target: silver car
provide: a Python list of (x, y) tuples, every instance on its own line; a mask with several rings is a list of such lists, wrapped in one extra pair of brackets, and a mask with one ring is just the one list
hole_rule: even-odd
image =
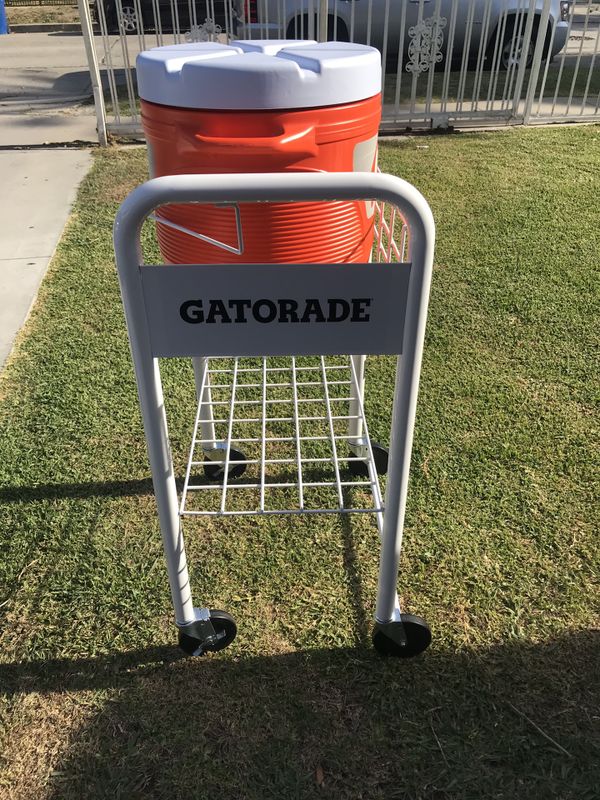
[[(403, 31), (403, 51), (407, 52), (416, 29), (437, 39), (436, 49), (442, 61), (450, 46), (453, 60), (463, 57), (464, 48), (468, 45), (468, 57), (476, 59), (484, 36), (486, 62), (490, 63), (496, 53), (495, 63), (506, 69), (512, 64), (521, 62), (526, 40), (526, 23), (530, 5), (529, 0), (438, 0), (416, 0), (333, 0), (328, 7), (327, 38), (371, 44), (387, 54), (388, 59), (399, 56), (400, 38)], [(245, 20), (238, 27), (237, 38), (316, 38), (318, 0), (245, 0)], [(565, 46), (571, 5), (571, 0), (536, 0), (532, 30), (527, 46), (527, 66), (532, 62), (544, 5), (550, 6), (543, 56), (552, 58)]]

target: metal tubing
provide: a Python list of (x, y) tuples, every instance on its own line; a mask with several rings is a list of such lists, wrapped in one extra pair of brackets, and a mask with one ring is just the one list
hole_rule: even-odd
[(320, 0), (319, 7), (318, 32), (318, 42), (326, 42), (328, 37), (327, 35), (328, 27), (328, 0)]
[[(557, 77), (550, 116), (554, 118), (555, 116), (555, 109), (558, 98), (565, 62), (564, 53), (560, 60), (560, 65)], [(568, 42), (571, 36), (572, 25), (575, 17), (574, 9), (572, 9), (569, 18), (566, 35), (566, 41)], [(564, 119), (563, 115), (560, 116)]]
[[(403, 179), (381, 173), (353, 172), (349, 173), (300, 173), (172, 175), (154, 178), (134, 189), (123, 202), (114, 221), (115, 245), (119, 270), (139, 270), (139, 231), (142, 222), (156, 207), (173, 203), (271, 202), (279, 201), (381, 200), (397, 206), (416, 237), (423, 232), (432, 248), (434, 226), (432, 214), (426, 201), (417, 189)], [(416, 247), (413, 253), (413, 269), (421, 270), (423, 265), (417, 264)], [(419, 257), (432, 257), (432, 249), (419, 250)]]
[(201, 400), (200, 421), (200, 426), (202, 438), (205, 442), (203, 449), (207, 451), (215, 449), (216, 445), (214, 420), (213, 416), (210, 377), (208, 373), (208, 358), (204, 357), (196, 357), (192, 359), (195, 381), (197, 400)]
[(146, 344), (142, 332), (136, 329), (135, 314), (130, 311), (128, 325), (132, 355), (137, 351), (137, 359), (134, 354), (139, 399), (143, 419), (154, 490), (156, 499), (172, 598), (177, 625), (183, 625), (195, 620), (185, 551), (179, 516), (177, 494), (170, 448), (158, 359), (145, 358)]
[[(316, 16), (314, 4), (314, 0), (308, 0), (308, 20), (307, 37), (310, 41), (315, 39), (315, 18)], [(280, 22), (280, 26), (281, 36), (285, 36), (285, 31), (283, 31), (283, 24), (284, 23)], [(284, 9), (283, 20), (285, 20), (285, 11)], [(279, 11), (282, 6), (278, 6)], [(280, 13), (280, 20), (282, 15)]]
[[(120, 126), (120, 114), (115, 76), (115, 71), (112, 59), (110, 41), (107, 30), (107, 25), (104, 4), (100, 3), (97, 7), (100, 29), (104, 52), (102, 60), (104, 64), (113, 108), (113, 116), (116, 124)], [(96, 107), (96, 114), (101, 113), (106, 128), (106, 112), (104, 100), (104, 96), (102, 94), (101, 99), (102, 106), (100, 111)], [(93, 56), (96, 60), (98, 54), (94, 52)]]
[(435, 73), (436, 57), (439, 52), (437, 42), (438, 33), (439, 31), (441, 0), (436, 0), (435, 8), (433, 13), (434, 25), (432, 35), (432, 47), (430, 56), (429, 73), (427, 83), (427, 90), (425, 106), (425, 115), (431, 114), (431, 107), (433, 92), (434, 79)]
[(78, 7), (90, 77), (93, 93), (96, 116), (98, 140), (100, 145), (104, 146), (108, 145), (106, 126), (106, 112), (98, 61), (94, 44), (93, 31), (88, 0), (78, 0)]
[(364, 401), (364, 381), (365, 363), (366, 357), (363, 355), (352, 355), (351, 360), (353, 365), (352, 372), (354, 378), (351, 383), (349, 409), (349, 417), (348, 434), (352, 437), (349, 441), (350, 447), (360, 447), (362, 444), (363, 428), (360, 410)]
[(384, 623), (392, 620), (397, 603), (396, 588), (403, 531), (415, 418), (432, 268), (434, 229), (426, 222), (415, 227), (410, 219), (413, 264), (423, 264), (423, 269), (418, 269), (411, 276), (406, 315), (402, 355), (398, 359), (392, 418), (388, 474), (385, 502), (384, 524), (380, 560), (376, 613), (376, 621)]
[[(134, 123), (138, 121), (138, 117), (136, 109), (136, 94), (133, 79), (129, 55), (129, 50), (128, 37), (122, 33), (119, 38), (123, 60), (123, 67), (125, 76), (125, 80), (132, 121)], [(122, 0), (115, 0), (117, 13), (120, 19), (123, 15), (122, 4)]]
[[(379, 509), (376, 514), (376, 519), (379, 536), (382, 543), (383, 539), (385, 514), (384, 513), (384, 504), (381, 497), (376, 469), (375, 466), (371, 439), (367, 429), (367, 425), (362, 398), (358, 401), (358, 409), (361, 416), (365, 421), (366, 446), (369, 457), (367, 461), (370, 482), (372, 489), (375, 506)], [(395, 590), (394, 594), (393, 611), (393, 619), (396, 621), (401, 621), (401, 612), (398, 594)], [(351, 364), (351, 371), (353, 378), (353, 384), (357, 383), (358, 378), (353, 361)]]
[[(517, 72), (514, 92), (512, 113), (513, 117), (517, 117), (521, 101), (521, 97), (527, 65), (527, 52), (531, 41), (536, 4), (536, 0), (530, 0), (523, 36), (523, 44)], [(540, 39), (540, 27), (539, 25), (537, 42), (539, 43)], [(545, 28), (543, 29), (542, 46), (545, 39)], [(530, 74), (529, 80), (531, 85), (532, 78), (534, 70)], [(538, 51), (536, 46), (534, 57)], [(540, 51), (540, 61), (541, 59), (541, 49)]]
[(180, 175), (155, 178), (136, 188), (121, 205), (114, 224), (115, 251), (148, 446), (174, 605), (179, 625), (191, 622), (194, 618), (182, 537), (179, 526), (176, 491), (157, 361), (152, 356), (142, 291), (140, 233), (142, 221), (158, 206), (186, 202), (216, 203), (230, 201), (281, 201), (376, 200), (397, 205), (410, 230), (412, 263), (401, 357), (398, 362), (393, 408), (389, 466), (381, 553), (376, 615), (378, 622), (388, 622), (397, 612), (396, 586), (405, 512), (413, 434), (433, 259), (435, 228), (432, 214), (426, 201), (415, 188), (400, 178), (374, 173)]
[(478, 110), (479, 100), (486, 56), (488, 34), (491, 11), (491, 3), (486, 4), (484, 11), (476, 68), (471, 107), (474, 113)]
[(588, 1), (588, 7), (583, 29), (579, 48), (573, 74), (565, 115), (568, 116), (572, 102), (574, 90), (576, 85), (584, 45), (587, 33), (590, 16), (589, 0)]
[[(550, 7), (550, 0), (545, 0), (538, 27), (536, 44), (534, 52), (531, 72), (528, 81), (528, 86), (523, 117), (524, 124), (528, 125), (531, 117), (532, 109), (537, 85), (542, 62), (545, 39), (549, 21)], [(546, 60), (550, 62), (550, 50), (546, 55)]]
[(326, 368), (324, 357), (321, 357), (321, 362), (323, 382), (323, 388), (324, 398), (327, 410), (327, 414), (329, 426), (329, 433), (332, 450), (337, 489), (340, 508), (344, 508), (344, 500), (339, 465), (339, 460), (337, 451), (335, 429), (332, 417), (332, 407), (327, 383)]
[[(143, 303), (140, 271), (141, 251), (139, 240), (142, 218), (132, 218), (121, 229), (118, 214), (115, 223), (115, 252), (132, 356), (136, 375), (138, 392), (148, 451), (173, 604), (177, 625), (187, 624), (195, 620), (183, 539), (178, 511), (177, 492), (171, 455), (158, 360), (152, 356), (146, 317)], [(126, 231), (132, 237), (130, 242), (124, 241), (121, 231)]]
[[(594, 67), (600, 44), (600, 29), (597, 29), (596, 34), (596, 38), (594, 50), (589, 68), (587, 80), (581, 107), (579, 112), (582, 116), (586, 106), (592, 77), (594, 72)], [(588, 7), (588, 14), (592, 12)]]
[(226, 499), (228, 487), (230, 452), (230, 445), (232, 438), (237, 383), (238, 361), (236, 358), (233, 373), (231, 392), (231, 398), (229, 402), (229, 418), (227, 435), (226, 439), (225, 456), (223, 468), (223, 475), (221, 511), (225, 510)]

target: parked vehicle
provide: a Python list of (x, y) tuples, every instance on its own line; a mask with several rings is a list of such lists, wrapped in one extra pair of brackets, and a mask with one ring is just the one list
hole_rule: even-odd
[[(441, 60), (445, 60), (448, 44), (448, 37), (452, 27), (452, 60), (462, 58), (464, 49), (468, 46), (470, 58), (476, 58), (484, 34), (486, 61), (491, 62), (496, 49), (496, 61), (504, 70), (521, 60), (525, 46), (526, 20), (529, 7), (527, 0), (440, 0), (438, 22), (435, 27), (436, 0), (329, 0), (328, 38), (370, 44), (387, 53), (389, 59), (399, 56), (401, 28), (404, 24), (403, 52), (408, 52), (411, 39), (410, 30), (419, 23), (419, 12), (422, 7), (421, 19), (437, 35)], [(319, 0), (272, 0), (246, 0), (246, 22), (238, 31), (239, 38), (315, 38), (318, 30), (316, 16), (311, 26), (310, 14), (318, 8)], [(540, 19), (545, 2), (551, 2), (544, 56), (554, 57), (565, 45), (572, 0), (536, 0), (533, 28), (527, 47), (527, 66), (532, 63)], [(450, 26), (454, 14), (456, 18), (455, 26)], [(553, 38), (551, 32), (556, 22)]]
[[(407, 54), (411, 45), (415, 47), (414, 29), (420, 22), (430, 29), (422, 32), (416, 48), (426, 45), (427, 36), (437, 38), (438, 61), (445, 61), (451, 39), (451, 60), (460, 61), (467, 47), (469, 60), (477, 58), (483, 36), (486, 64), (494, 63), (505, 69), (520, 62), (525, 48), (527, 67), (532, 63), (544, 3), (549, 3), (549, 17), (545, 40), (544, 57), (553, 58), (566, 44), (568, 22), (573, 0), (535, 0), (535, 13), (531, 35), (526, 42), (526, 26), (530, 0), (440, 0), (437, 16), (438, 0), (329, 0), (327, 35), (328, 40), (351, 41), (370, 44), (386, 52), (388, 61), (394, 61), (401, 51)], [(217, 25), (232, 38), (316, 39), (318, 34), (317, 10), (321, 0), (97, 0), (103, 4), (108, 32), (136, 33), (141, 30), (188, 31), (194, 26)], [(402, 29), (404, 33), (401, 49), (400, 37)]]
[(242, 15), (242, 0), (98, 0), (94, 6), (96, 19), (99, 22), (99, 4), (102, 3), (108, 32), (129, 34), (158, 29), (165, 33), (177, 30), (182, 33), (188, 31), (195, 25), (200, 27), (208, 20), (215, 25), (235, 36), (237, 31), (238, 17)]

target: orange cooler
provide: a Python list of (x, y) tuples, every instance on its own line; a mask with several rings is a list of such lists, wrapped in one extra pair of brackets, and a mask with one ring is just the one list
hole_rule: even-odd
[[(375, 169), (381, 106), (381, 59), (378, 50), (349, 42), (235, 41), (230, 44), (196, 43), (155, 48), (137, 56), (138, 85), (152, 177), (171, 174), (345, 171), (370, 171)], [(160, 223), (156, 227), (163, 257), (170, 263), (237, 263), (368, 262), (373, 240), (373, 204), (362, 202), (336, 202), (332, 203), (306, 203), (240, 204), (244, 249), (241, 256)], [(173, 205), (160, 209), (160, 216), (177, 225), (235, 248), (237, 243), (236, 217), (233, 208), (201, 205)]]

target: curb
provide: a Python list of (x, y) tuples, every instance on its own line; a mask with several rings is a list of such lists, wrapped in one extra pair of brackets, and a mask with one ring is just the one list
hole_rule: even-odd
[[(49, 23), (45, 24), (41, 23), (33, 24), (14, 24), (10, 25), (10, 33), (42, 32), (46, 33), (55, 32), (76, 32), (81, 33), (81, 27), (80, 23)], [(100, 33), (99, 26), (93, 25), (93, 33), (96, 34)]]

